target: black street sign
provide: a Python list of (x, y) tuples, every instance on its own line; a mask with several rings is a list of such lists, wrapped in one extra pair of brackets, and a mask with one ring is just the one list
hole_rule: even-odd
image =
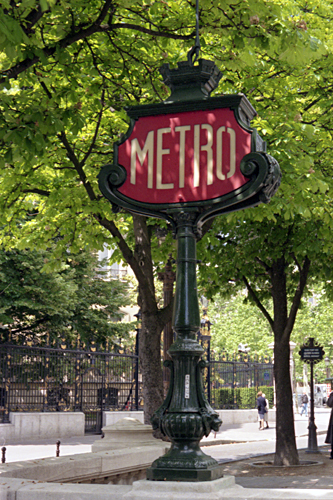
[(322, 346), (314, 344), (314, 339), (310, 338), (308, 342), (302, 346), (299, 352), (301, 359), (306, 363), (311, 363), (315, 364), (322, 360), (324, 355), (324, 351)]

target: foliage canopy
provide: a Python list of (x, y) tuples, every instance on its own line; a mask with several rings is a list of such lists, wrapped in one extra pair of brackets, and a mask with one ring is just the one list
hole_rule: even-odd
[(110, 345), (121, 345), (123, 337), (128, 337), (130, 331), (134, 329), (133, 324), (120, 323), (122, 316), (120, 307), (129, 304), (128, 284), (124, 282), (107, 279), (106, 272), (101, 269), (101, 265), (96, 256), (83, 250), (75, 255), (68, 255), (60, 271), (42, 272), (50, 252), (43, 251), (34, 252), (25, 250), (0, 251), (0, 320), (2, 340), (12, 339), (20, 343), (28, 339), (49, 342), (61, 337), (70, 342), (79, 336), (84, 343), (94, 341), (98, 343), (108, 341)]
[[(49, 240), (58, 240), (48, 267), (60, 265), (62, 255), (69, 247), (74, 253), (87, 244), (92, 249), (101, 249), (104, 244), (117, 245), (114, 259), (124, 259), (132, 268), (139, 283), (139, 298), (142, 309), (142, 328), (141, 359), (144, 377), (150, 380), (144, 398), (147, 403), (150, 394), (159, 394), (149, 407), (148, 418), (162, 399), (159, 354), (159, 334), (170, 317), (171, 307), (160, 310), (157, 305), (153, 277), (153, 263), (163, 262), (170, 251), (171, 235), (166, 235), (164, 245), (155, 230), (156, 223), (144, 221), (122, 213), (115, 215), (98, 191), (96, 177), (103, 164), (112, 161), (112, 144), (128, 126), (123, 106), (163, 100), (168, 92), (156, 73), (163, 62), (174, 63), (184, 59), (194, 37), (194, 4), (185, 0), (123, 0), (118, 4), (108, 0), (41, 1), (23, 0), (14, 5), (8, 0), (2, 0), (0, 18), (0, 187), (2, 195), (0, 201), (1, 243), (8, 248), (49, 247)], [(214, 60), (224, 73), (216, 93), (245, 93), (258, 110), (258, 117), (253, 123), (268, 142), (268, 150), (280, 163), (283, 173), (283, 181), (279, 192), (269, 205), (219, 219), (214, 224), (214, 229), (200, 245), (200, 258), (211, 265), (202, 268), (208, 294), (216, 292), (216, 283), (226, 288), (230, 279), (245, 277), (258, 300), (270, 291), (262, 274), (289, 278), (295, 283), (293, 269), (298, 270), (300, 279), (293, 295), (289, 286), (276, 302), (283, 305), (279, 319), (265, 316), (279, 333), (285, 349), (293, 326), (310, 269), (319, 269), (320, 255), (329, 256), (332, 246), (331, 173), (332, 127), (331, 122), (332, 90), (332, 18), (330, 1), (308, 0), (200, 0), (200, 37), (202, 45), (202, 57)], [(254, 247), (260, 251), (262, 264), (257, 261), (255, 267), (247, 260), (251, 281), (244, 272), (244, 258)], [(216, 233), (230, 239), (229, 249), (237, 242), (236, 263), (216, 238)], [(292, 298), (288, 315), (286, 297)], [(223, 268), (233, 274), (222, 277)], [(288, 239), (288, 230), (293, 233), (292, 242)], [(264, 225), (269, 241), (262, 235)], [(259, 275), (260, 287), (254, 284)], [(258, 235), (251, 243), (251, 234)]]

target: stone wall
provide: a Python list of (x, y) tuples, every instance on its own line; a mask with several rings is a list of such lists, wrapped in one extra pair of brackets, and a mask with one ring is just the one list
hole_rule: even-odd
[(58, 438), (84, 435), (85, 429), (85, 417), (83, 413), (79, 412), (54, 412), (44, 413), (12, 412), (10, 415), (10, 424), (0, 424), (0, 443), (17, 442), (22, 442), (33, 439)]
[[(10, 415), (10, 424), (0, 424), (0, 442), (4, 443), (21, 441), (22, 442), (36, 438), (55, 438), (59, 439), (63, 437), (78, 436), (84, 435), (85, 431), (84, 413), (78, 412), (51, 412), (40, 413), (12, 412)], [(257, 410), (216, 410), (223, 422), (220, 430), (223, 431), (223, 426), (228, 425), (239, 424), (257, 421), (258, 415)], [(142, 424), (144, 421), (144, 411), (125, 411), (119, 412), (105, 411), (103, 414), (103, 427), (113, 425), (124, 418), (130, 417), (139, 420)], [(275, 410), (270, 410), (268, 414), (269, 422), (275, 422)]]

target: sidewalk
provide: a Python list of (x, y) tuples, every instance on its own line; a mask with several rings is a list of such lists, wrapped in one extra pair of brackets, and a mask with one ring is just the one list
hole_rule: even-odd
[[(201, 441), (201, 446), (210, 446), (206, 450), (207, 453), (222, 463), (228, 461), (260, 456), (260, 455), (274, 453), (275, 449), (276, 430), (275, 423), (271, 424), (269, 428), (259, 432), (258, 423), (244, 423), (246, 424), (236, 425), (221, 426), (220, 432), (216, 433), (216, 438), (213, 433)], [(329, 420), (330, 408), (315, 408), (315, 424), (317, 428), (317, 440), (318, 446), (322, 446), (325, 439)], [(306, 449), (308, 446), (308, 418), (295, 415), (295, 432), (297, 449)]]
[[(230, 461), (259, 456), (264, 454), (275, 453), (275, 423), (263, 431), (258, 431), (258, 423), (246, 423), (244, 424), (226, 425), (222, 424), (220, 430), (216, 435), (212, 433), (201, 441), (201, 446), (209, 447), (204, 451), (222, 463)], [(41, 440), (21, 443), (0, 443), (0, 448), (6, 446), (6, 463), (18, 461), (50, 457), (55, 457), (57, 439), (45, 439)], [(60, 439), (60, 456), (91, 452), (91, 445), (96, 441), (101, 439), (101, 435), (88, 435), (84, 436)], [(317, 427), (317, 435), (318, 447), (324, 443), (330, 412), (330, 408), (315, 408), (315, 423)], [(308, 442), (308, 418), (295, 415), (295, 432), (298, 449), (307, 448)]]
[[(244, 424), (240, 426), (230, 426), (218, 433), (215, 439), (212, 434), (206, 439), (210, 446), (203, 450), (220, 463), (228, 463), (275, 453), (275, 425), (261, 432), (255, 424)], [(284, 488), (299, 490), (315, 489), (321, 490), (333, 488), (333, 481), (332, 477), (323, 476), (320, 472), (320, 466), (312, 467), (311, 474), (307, 476), (297, 475), (297, 468), (293, 475), (287, 476), (274, 475), (274, 469), (268, 470), (264, 477), (235, 477), (236, 484), (246, 488)], [(302, 457), (308, 460), (321, 461), (321, 455), (328, 457), (329, 446), (324, 444), (331, 410), (327, 408), (319, 409), (315, 408), (315, 422), (317, 429), (317, 442), (319, 450), (319, 454), (309, 453)], [(308, 448), (308, 418), (295, 415), (295, 430), (297, 449), (302, 452)], [(233, 444), (212, 446), (213, 441), (235, 438)], [(322, 498), (319, 493), (318, 498)]]

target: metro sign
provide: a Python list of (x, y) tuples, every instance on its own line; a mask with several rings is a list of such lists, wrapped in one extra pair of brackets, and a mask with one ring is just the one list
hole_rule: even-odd
[(153, 429), (160, 431), (169, 438), (172, 444), (167, 454), (157, 459), (147, 471), (147, 479), (161, 481), (210, 481), (222, 476), (222, 469), (218, 462), (201, 452), (199, 444), (203, 436), (219, 429), (221, 421), (203, 394), (200, 372), (203, 349), (195, 339), (200, 326), (200, 315), (197, 291), (196, 272), (197, 261), (196, 242), (206, 221), (217, 215), (254, 206), (262, 202), (268, 202), (279, 186), (281, 175), (278, 163), (266, 151), (264, 142), (250, 124), (256, 112), (244, 95), (209, 97), (223, 75), (213, 61), (198, 59), (199, 43), (196, 39), (196, 44), (188, 53), (187, 61), (179, 61), (177, 69), (165, 64), (160, 68), (164, 83), (172, 92), (163, 103), (129, 108), (127, 113), (131, 120), (129, 129), (121, 141), (114, 146), (113, 164), (104, 165), (98, 177), (100, 189), (116, 211), (121, 207), (133, 213), (165, 219), (171, 227), (177, 242), (177, 260), (176, 287), (173, 310), (173, 329), (177, 339), (168, 352), (172, 359), (173, 383), (164, 402), (152, 417)]
[(168, 218), (167, 214), (174, 209), (205, 207), (208, 218), (224, 212), (256, 205), (262, 201), (269, 201), (269, 196), (262, 195), (270, 171), (275, 176), (273, 192), (278, 188), (275, 184), (281, 172), (272, 164), (276, 161), (265, 153), (266, 145), (255, 129), (250, 127), (250, 122), (257, 113), (243, 94), (210, 98), (206, 100), (166, 103), (131, 107), (126, 110), (131, 120), (131, 125), (124, 137), (114, 147), (114, 163), (106, 165), (99, 175), (99, 183), (102, 193), (116, 206), (146, 215)]
[(196, 111), (140, 118), (136, 123), (128, 139), (118, 147), (118, 163), (126, 169), (128, 182), (118, 189), (120, 193), (134, 200), (151, 203), (172, 203), (195, 202), (217, 198), (246, 184), (249, 180), (240, 172), (240, 162), (245, 155), (251, 152), (251, 134), (238, 124), (232, 110), (222, 108), (209, 111)]

